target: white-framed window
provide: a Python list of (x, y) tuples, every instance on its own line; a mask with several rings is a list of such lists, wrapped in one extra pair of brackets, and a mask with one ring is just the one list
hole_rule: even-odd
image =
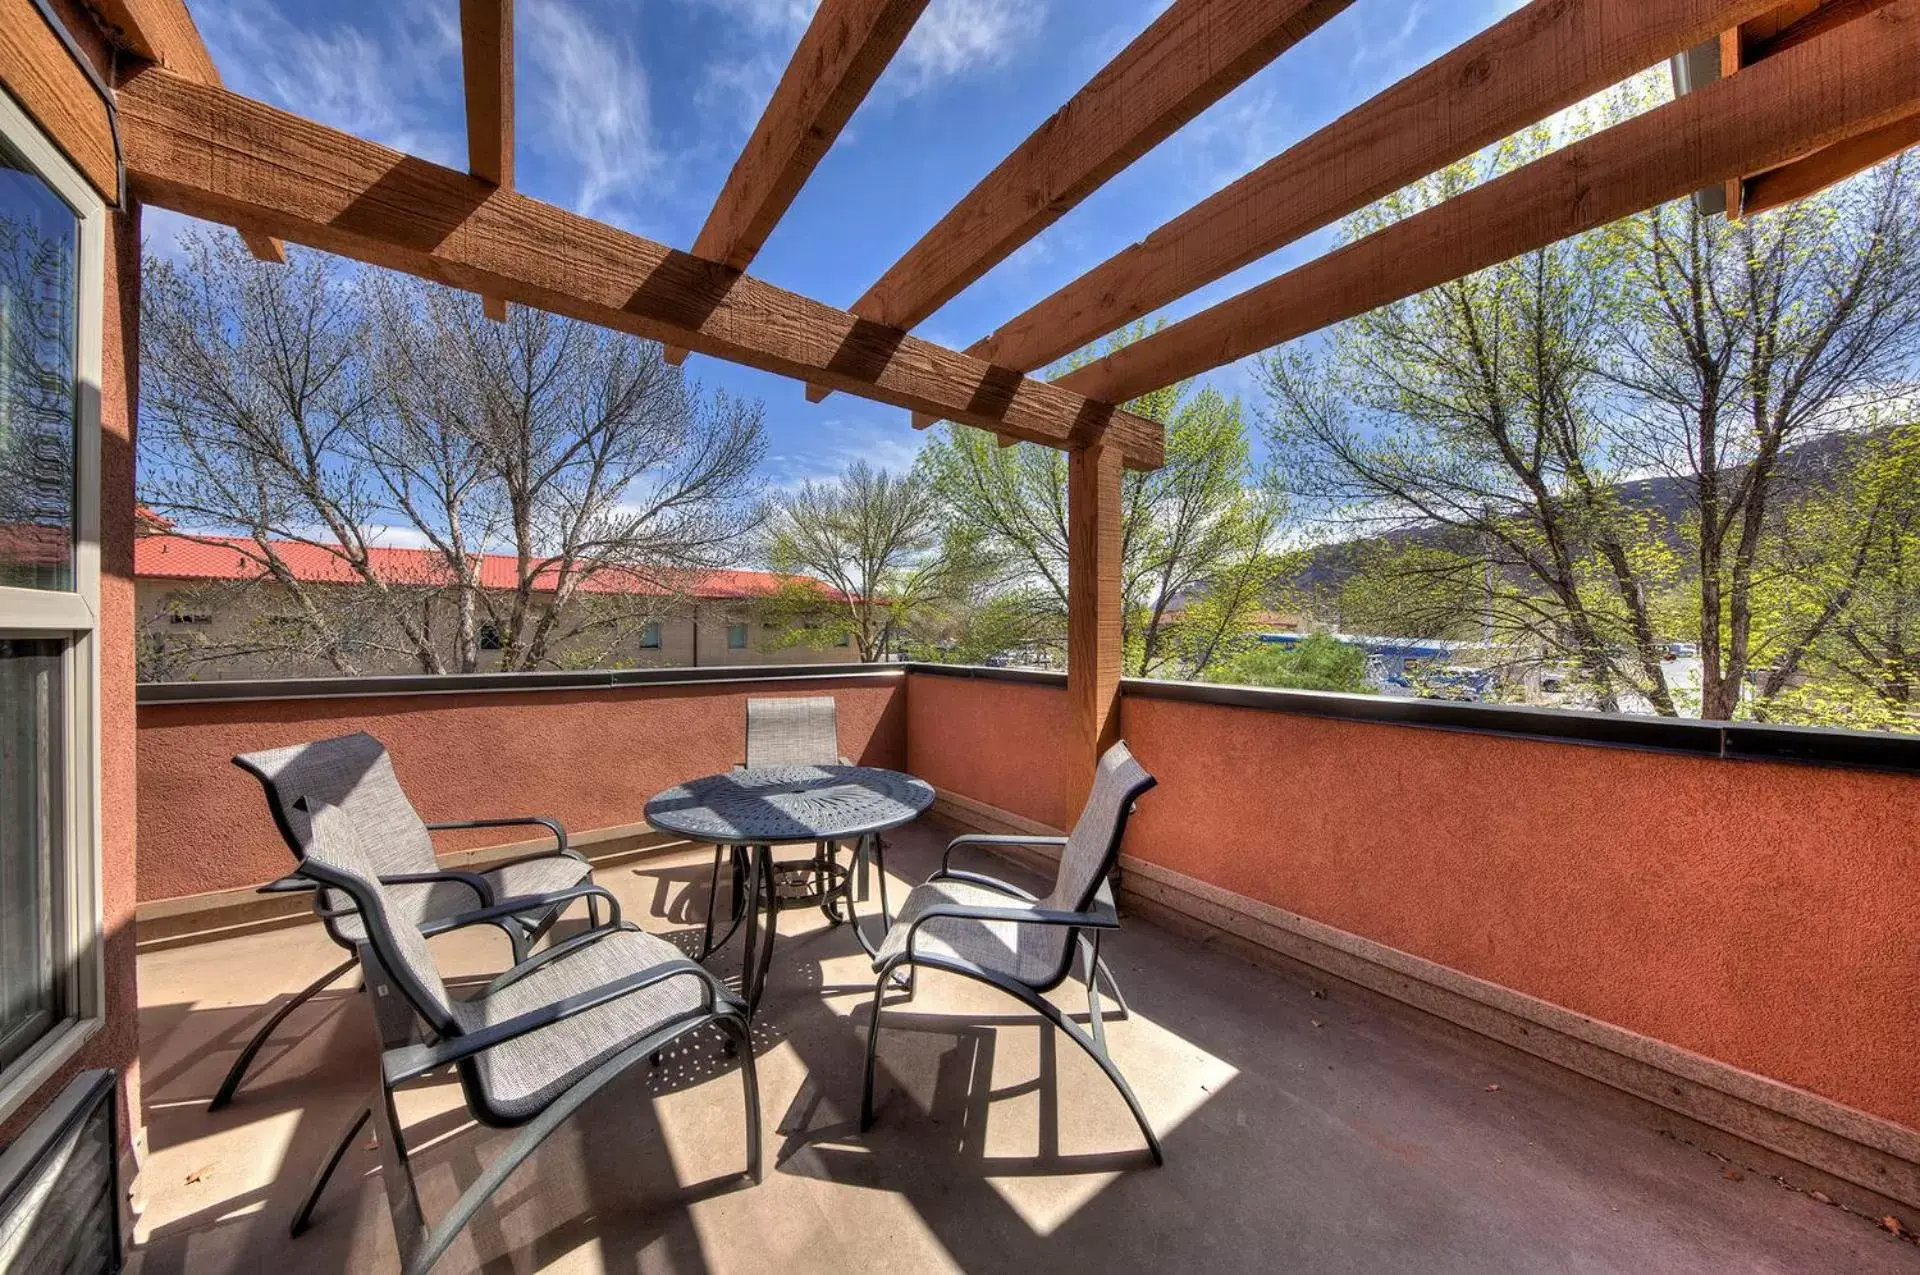
[(22, 1105), (100, 1027), (104, 1013), (99, 812), (98, 680), (100, 397), (106, 208), (92, 189), (8, 97), (0, 93), (0, 1120)]

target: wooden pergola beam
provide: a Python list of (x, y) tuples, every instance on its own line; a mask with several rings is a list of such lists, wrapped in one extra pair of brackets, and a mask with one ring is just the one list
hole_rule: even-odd
[(1024, 370), (1038, 369), (1409, 184), (1777, 4), (1779, 0), (1537, 0), (1336, 120), (1031, 307), (967, 349), (969, 353)]
[[(499, 188), (513, 189), (515, 152), (513, 0), (460, 0), (463, 77), (469, 169), (474, 176)], [(496, 296), (483, 294), (483, 307), (488, 317), (501, 322), (507, 318), (506, 301)]]
[[(910, 330), (1178, 129), (1348, 6), (1351, 0), (1178, 0), (988, 175), (912, 247), (852, 307), (853, 313)], [(935, 417), (915, 415), (916, 429), (933, 424)], [(826, 392), (810, 385), (808, 400), (819, 402)]]
[(1742, 205), (1743, 215), (1756, 216), (1810, 196), (1920, 144), (1920, 112), (1890, 125), (1875, 129), (1778, 168), (1749, 178), (1744, 183)]
[(997, 166), (874, 283), (851, 308), (856, 315), (910, 330), (1146, 153), (1344, 9), (1352, 0), (1177, 0)]
[[(1738, 218), (1758, 215), (1814, 194), (1879, 163), (1920, 142), (1920, 117), (1915, 117), (1808, 155), (1768, 172), (1744, 174), (1725, 183), (1727, 216)], [(1725, 78), (1887, 6), (1893, 0), (1792, 0), (1721, 35), (1721, 72)]]
[(119, 102), (130, 187), (151, 204), (298, 242), (466, 290), (488, 294), (775, 372), (1054, 447), (1110, 442), (1134, 468), (1156, 468), (1164, 458), (1163, 428), (1155, 422), (856, 317), (686, 253), (238, 95), (155, 68), (144, 68), (121, 87)]
[[(219, 88), (223, 81), (183, 0), (89, 0), (120, 45), (136, 55), (194, 81)], [(283, 264), (287, 261), (284, 246), (277, 238), (243, 230), (240, 237), (256, 259)]]
[(1580, 141), (1265, 283), (1055, 381), (1083, 393), (1120, 402), (1747, 172), (1761, 171), (1896, 124), (1920, 110), (1920, 0), (1898, 0), (1877, 12), (1828, 32), (1721, 81)]
[[(773, 94), (728, 177), (693, 246), (693, 255), (745, 271), (853, 114), (897, 52), (926, 6), (927, 0), (822, 0)], [(667, 361), (679, 364), (688, 351), (669, 347)]]

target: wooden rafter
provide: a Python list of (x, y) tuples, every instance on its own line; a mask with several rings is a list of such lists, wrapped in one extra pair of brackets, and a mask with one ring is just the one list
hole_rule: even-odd
[(1333, 122), (1041, 301), (967, 351), (1022, 370), (1037, 369), (1427, 175), (1768, 8), (1775, 0), (1537, 0)]
[(1103, 441), (1120, 449), (1130, 466), (1153, 469), (1164, 460), (1163, 430), (1157, 423), (887, 328), (624, 231), (212, 86), (149, 67), (122, 85), (119, 101), (130, 186), (138, 197), (157, 206), (289, 239), (462, 289), (489, 294), (915, 410), (932, 411), (972, 425), (1058, 448)]
[[(1767, 172), (1742, 174), (1725, 183), (1727, 212), (1734, 217), (1754, 216), (1814, 194), (1920, 143), (1920, 112), (1914, 116), (1805, 156)], [(1792, 0), (1723, 33), (1721, 43), (1722, 76), (1732, 75), (1887, 6), (1892, 0)]]
[[(694, 255), (744, 271), (892, 59), (926, 6), (927, 0), (822, 0), (758, 123), (735, 164), (692, 248)], [(685, 349), (669, 348), (666, 358), (675, 364), (685, 359)]]
[[(513, 0), (460, 0), (460, 16), (469, 172), (499, 188), (513, 189), (515, 149)], [(506, 302), (497, 296), (485, 295), (482, 302), (488, 316), (500, 322), (507, 317)]]
[[(89, 0), (93, 8), (98, 11), (110, 34), (128, 51), (190, 80), (217, 87), (224, 83), (183, 0)], [(276, 238), (243, 230), (240, 235), (250, 252), (260, 260), (281, 263), (287, 261), (283, 244)]]
[(1155, 146), (1348, 6), (1352, 0), (1178, 0), (1022, 143), (878, 279), (851, 307), (854, 314), (895, 327), (913, 328)]
[(1678, 100), (1580, 141), (1270, 281), (1061, 378), (1055, 384), (1120, 402), (1743, 173), (1759, 171), (1892, 125), (1920, 110), (1920, 0), (1901, 0)]

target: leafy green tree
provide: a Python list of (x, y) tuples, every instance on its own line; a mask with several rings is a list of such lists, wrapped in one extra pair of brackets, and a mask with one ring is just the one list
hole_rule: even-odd
[[(1603, 233), (1620, 244), (1621, 302), (1607, 348), (1609, 378), (1620, 392), (1609, 401), (1610, 445), (1640, 473), (1669, 475), (1685, 486), (1689, 506), (1683, 526), (1697, 606), (1688, 629), (1701, 646), (1701, 716), (1726, 720), (1738, 715), (1749, 679), (1761, 670), (1754, 619), (1767, 583), (1762, 567), (1778, 504), (1792, 496), (1783, 463), (1793, 447), (1835, 430), (1857, 429), (1876, 405), (1903, 393), (1920, 341), (1920, 166), (1898, 159), (1832, 193), (1745, 221), (1702, 216), (1691, 200), (1665, 205)], [(1773, 658), (1794, 662), (1793, 651), (1778, 651)]]
[[(1824, 197), (1741, 223), (1701, 216), (1688, 200), (1540, 250), (1340, 325), (1316, 351), (1276, 351), (1264, 361), (1270, 442), (1315, 533), (1382, 544), (1348, 594), (1384, 629), (1437, 636), (1471, 626), (1546, 663), (1570, 663), (1602, 709), (1643, 701), (1662, 714), (1738, 715), (1769, 668), (1799, 668), (1812, 630), (1787, 624), (1756, 629), (1785, 508), (1797, 499), (1787, 458), (1799, 444), (1857, 428), (1874, 405), (1902, 392), (1920, 344), (1920, 236), (1914, 167), (1897, 161)], [(1419, 183), (1349, 220), (1347, 235), (1358, 237), (1535, 158), (1561, 140), (1544, 125)], [(1668, 685), (1675, 638), (1700, 644), (1700, 689)], [(1644, 499), (1650, 478), (1679, 494), (1678, 506)], [(1631, 108), (1624, 98), (1602, 109), (1601, 116)]]
[(1210, 669), (1208, 681), (1240, 685), (1369, 694), (1372, 689), (1367, 677), (1367, 656), (1364, 650), (1325, 634), (1314, 634), (1289, 647), (1274, 643), (1255, 644)]
[[(1255, 466), (1240, 401), (1182, 383), (1131, 402), (1129, 409), (1167, 424), (1167, 464), (1152, 473), (1127, 472), (1123, 486), (1122, 559), (1125, 659), (1129, 674), (1149, 677), (1182, 670), (1195, 676), (1245, 638), (1283, 564), (1276, 550), (1282, 503), (1273, 479)], [(1067, 454), (1029, 444), (1005, 448), (981, 431), (946, 426), (921, 458), (946, 515), (1007, 573), (1002, 586), (1027, 596), (1051, 646), (1064, 641), (1067, 607)], [(1116, 348), (1146, 333), (1142, 325), (1115, 336), (1107, 348)]]
[(764, 554), (774, 571), (824, 581), (834, 593), (827, 599), (813, 582), (796, 578), (771, 601), (767, 614), (784, 644), (828, 645), (850, 635), (864, 662), (878, 661), (886, 655), (899, 631), (927, 608), (965, 588), (979, 567), (970, 546), (948, 535), (926, 471), (919, 467), (902, 474), (854, 461), (836, 479), (809, 482), (775, 499)]
[[(1348, 538), (1424, 535), (1436, 538), (1446, 552), (1377, 563), (1384, 580), (1375, 600), (1397, 594), (1422, 621), (1443, 631), (1480, 615), (1504, 642), (1532, 644), (1549, 658), (1576, 663), (1604, 709), (1617, 708), (1622, 687), (1638, 690), (1662, 712), (1672, 712), (1644, 593), (1632, 577), (1630, 543), (1638, 529), (1616, 498), (1625, 462), (1610, 450), (1604, 429), (1600, 342), (1619, 301), (1613, 286), (1618, 245), (1591, 236), (1559, 243), (1359, 317), (1334, 330), (1318, 351), (1275, 351), (1262, 363), (1269, 443), (1302, 510), (1322, 533)], [(1350, 220), (1345, 233), (1356, 239), (1537, 157), (1554, 139), (1543, 127), (1415, 184)], [(1489, 572), (1501, 587), (1483, 587)]]
[(1865, 431), (1841, 452), (1833, 474), (1816, 493), (1786, 509), (1777, 532), (1767, 538), (1754, 624), (1756, 659), (1765, 666), (1757, 680), (1757, 714), (1772, 720), (1878, 729), (1920, 731), (1920, 532), (1920, 423)]

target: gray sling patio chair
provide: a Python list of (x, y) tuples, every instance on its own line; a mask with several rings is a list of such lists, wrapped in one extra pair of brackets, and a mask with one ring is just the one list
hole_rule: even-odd
[[(1163, 1161), (1160, 1143), (1136, 1097), (1107, 1051), (1098, 984), (1103, 977), (1114, 995), (1121, 1019), (1128, 1013), (1124, 997), (1099, 952), (1100, 934), (1119, 928), (1109, 881), (1135, 800), (1157, 783), (1119, 742), (1100, 759), (1090, 798), (1067, 838), (967, 835), (951, 841), (938, 872), (910, 893), (872, 962), (877, 974), (870, 1024), (861, 1112), (861, 1130), (871, 1127), (883, 996), (897, 970), (924, 966), (968, 977), (997, 988), (1037, 1011), (1090, 1055), (1121, 1094), (1144, 1135), (1156, 1165)], [(950, 866), (956, 848), (996, 846), (1055, 846), (1061, 854), (1052, 892), (1042, 899), (1006, 882)], [(1091, 1035), (1044, 997), (1068, 978), (1076, 953), (1082, 958)]]
[[(352, 822), (399, 907), (427, 934), (439, 933), (449, 919), (511, 897), (540, 895), (591, 881), (591, 870), (582, 856), (569, 848), (565, 831), (558, 822), (539, 816), (424, 823), (398, 783), (387, 749), (371, 735), (360, 733), (237, 756), (232, 762), (261, 781), (276, 825), (296, 859), (304, 856), (309, 840), (307, 820), (296, 804), (302, 797), (338, 806)], [(472, 872), (443, 868), (435, 858), (430, 833), (443, 830), (537, 825), (555, 837), (558, 847)], [(261, 1047), (294, 1010), (353, 968), (356, 957), (350, 956), (276, 1009), (253, 1035), (229, 1069), (208, 1110), (215, 1113), (231, 1102)], [(507, 934), (516, 964), (560, 915), (560, 907), (551, 906), (505, 915), (494, 923)], [(331, 939), (352, 954), (363, 935), (359, 921), (338, 897), (320, 892), (314, 902)], [(295, 875), (263, 886), (264, 893), (315, 890), (312, 882)]]
[[(746, 701), (745, 768), (782, 765), (852, 765), (839, 751), (836, 700), (826, 697), (755, 697)], [(743, 846), (715, 847), (701, 960), (717, 946), (712, 933), (722, 864), (730, 856), (732, 877), (731, 908), (733, 922), (718, 944), (725, 944), (742, 918), (746, 864)], [(877, 835), (856, 849), (854, 871), (859, 867), (861, 849), (870, 854), (880, 874), (881, 910), (886, 913), (884, 845)], [(821, 842), (816, 848), (816, 869), (831, 872), (823, 865), (832, 861), (838, 849), (830, 842)], [(853, 919), (839, 914), (837, 894), (822, 900), (822, 910), (834, 925)]]
[[(298, 806), (311, 832), (298, 875), (347, 900), (364, 935), (357, 949), (381, 1046), (375, 1093), (321, 1166), (289, 1229), (295, 1237), (305, 1230), (333, 1171), (371, 1117), (381, 1152), (387, 1198), (406, 1275), (424, 1275), (500, 1185), (583, 1103), (618, 1077), (688, 1033), (711, 1024), (726, 1034), (741, 1070), (746, 1116), (747, 1176), (761, 1178), (761, 1130), (757, 1085), (746, 1008), (712, 975), (664, 941), (621, 919), (616, 898), (602, 886), (581, 884), (528, 899), (508, 899), (456, 919), (455, 925), (482, 924), (582, 899), (604, 899), (609, 918), (514, 965), (469, 999), (453, 1001), (432, 958), (425, 935), (383, 880), (352, 819), (339, 808), (303, 799)], [(522, 1130), (505, 1151), (484, 1169), (443, 1218), (429, 1229), (421, 1209), (407, 1144), (394, 1104), (396, 1087), (450, 1066), (456, 1069), (468, 1112), (483, 1125)]]

